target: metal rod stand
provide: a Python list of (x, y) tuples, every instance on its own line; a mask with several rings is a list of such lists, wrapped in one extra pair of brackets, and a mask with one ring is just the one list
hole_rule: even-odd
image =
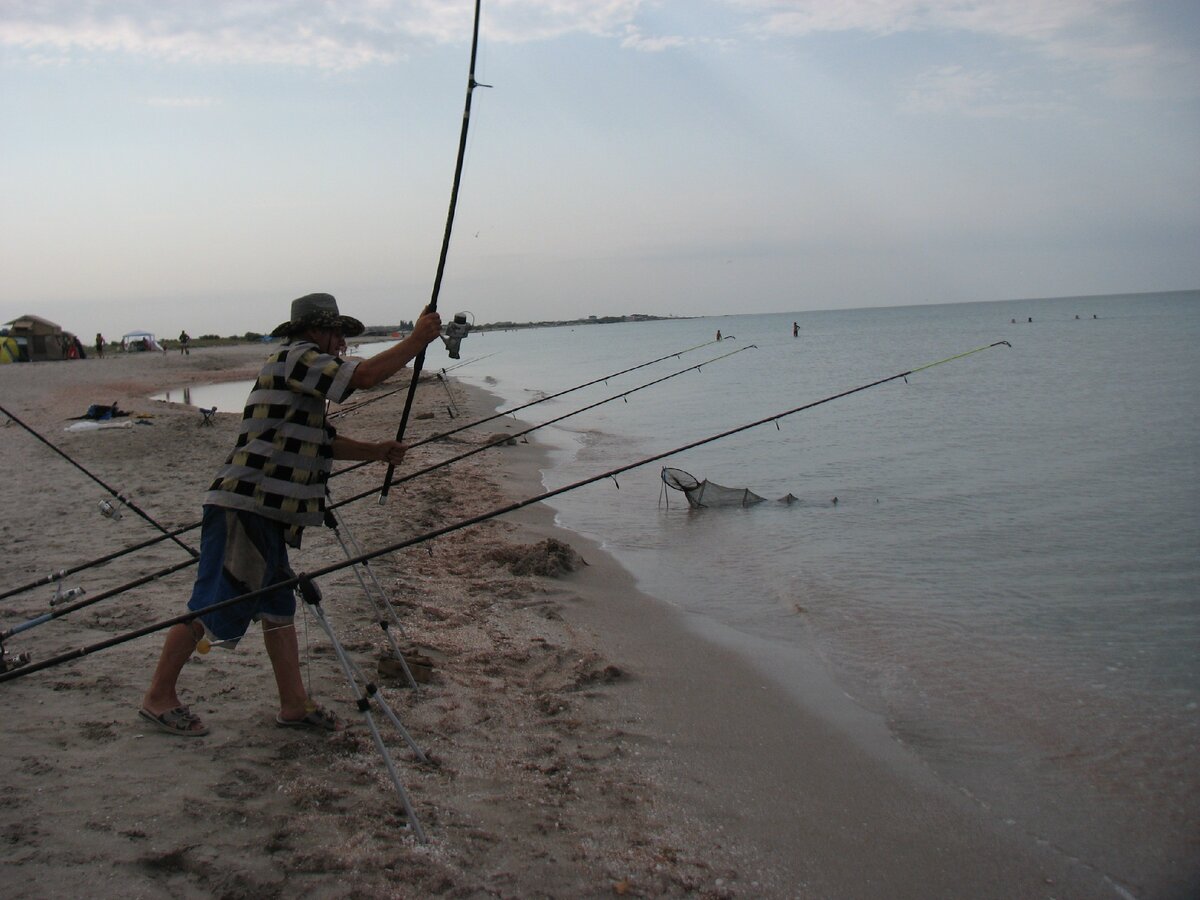
[[(418, 691), (418, 684), (392, 633), (390, 626), (394, 624), (402, 636), (408, 638), (403, 625), (387, 598), (386, 593), (367, 561), (352, 566), (356, 579), (379, 617), (377, 621), (387, 640), (393, 657), (397, 660), (410, 686), (414, 691)], [(333, 532), (347, 559), (351, 560), (362, 553), (362, 549), (348, 528), (333, 509), (326, 512), (325, 523)], [(363, 569), (369, 577), (374, 589), (369, 586), (363, 576)]]
[(301, 576), (298, 586), (302, 597), (315, 618), (327, 635), (354, 694), (356, 706), (366, 722), (404, 809), (407, 821), (414, 834), (421, 843), (427, 843), (428, 839), (420, 823), (407, 792), (403, 786), (391, 755), (380, 733), (371, 710), (372, 699), (378, 702), (422, 761), (430, 762), (380, 697), (375, 684), (368, 684), (366, 692), (360, 690), (355, 668), (328, 621), (320, 604), (321, 594), (314, 581), (306, 576)]

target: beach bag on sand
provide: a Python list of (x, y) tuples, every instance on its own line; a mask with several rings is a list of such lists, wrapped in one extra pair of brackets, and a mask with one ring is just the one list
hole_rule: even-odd
[(92, 404), (84, 415), (76, 418), (85, 420), (104, 421), (120, 417), (125, 417), (130, 415), (126, 412), (119, 410), (116, 401), (110, 405)]

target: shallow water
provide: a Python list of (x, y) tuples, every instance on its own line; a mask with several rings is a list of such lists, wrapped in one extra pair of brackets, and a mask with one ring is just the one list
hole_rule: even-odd
[[(1200, 399), (1200, 293), (1044, 300), (736, 317), (471, 335), (470, 354), (502, 353), (453, 373), (518, 402), (711, 338), (717, 328), (736, 339), (534, 408), (521, 417), (544, 420), (750, 342), (759, 347), (539, 432), (559, 448), (543, 478), (551, 488), (997, 340), (1012, 342), (791, 416), (553, 499), (561, 524), (600, 540), (654, 594), (714, 626), (733, 647), (816, 645), (846, 692), (883, 716), (894, 734), (944, 777), (1032, 835), (1101, 856), (1126, 855), (1126, 868), (1175, 885), (1196, 867), (1190, 839), (1200, 826), (1200, 589)], [(665, 498), (658, 474), (663, 464), (773, 499), (792, 492), (799, 504), (690, 511), (678, 492)], [(775, 661), (773, 674), (782, 684), (798, 675)]]
[[(817, 312), (471, 333), (456, 364), (435, 344), (426, 365), (488, 388), (510, 407), (713, 339), (718, 327), (727, 339), (523, 411), (520, 419), (537, 424), (753, 343), (752, 348), (536, 432), (536, 439), (555, 448), (543, 477), (548, 489), (562, 486), (999, 340), (1012, 342), (793, 414), (553, 498), (559, 524), (596, 539), (636, 576), (643, 590), (684, 610), (697, 624), (799, 695), (805, 650), (816, 647), (839, 686), (939, 775), (1008, 823), (1113, 875), (1130, 895), (1181, 896), (1198, 884), (1195, 844), (1200, 824), (1200, 481), (1196, 448), (1200, 445), (1200, 292), (1169, 294)], [(774, 499), (792, 493), (798, 503), (693, 511), (658, 479), (663, 464)], [(232, 405), (191, 388), (191, 402), (240, 412), (249, 384), (218, 386)]]

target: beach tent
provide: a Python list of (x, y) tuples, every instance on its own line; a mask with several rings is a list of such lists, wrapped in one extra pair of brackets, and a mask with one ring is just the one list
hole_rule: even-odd
[(146, 331), (133, 331), (122, 336), (122, 348), (126, 351), (152, 351), (163, 352), (163, 347), (158, 343), (154, 334)]
[(7, 331), (0, 334), (0, 364), (6, 364), (20, 361), (20, 347), (15, 338), (8, 335)]
[(66, 358), (65, 349), (71, 339), (58, 325), (35, 315), (26, 315), (14, 320), (6, 325), (10, 336), (20, 348), (20, 361), (60, 360)]

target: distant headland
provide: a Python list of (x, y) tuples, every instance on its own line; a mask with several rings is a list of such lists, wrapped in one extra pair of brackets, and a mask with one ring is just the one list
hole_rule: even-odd
[[(690, 316), (663, 316), (636, 313), (616, 316), (589, 316), (581, 319), (526, 322), (502, 321), (471, 325), (472, 331), (498, 331), (550, 327), (592, 325), (684, 319), (695, 318)], [(411, 321), (403, 321), (396, 325), (374, 325), (366, 326), (363, 336), (388, 337), (410, 331), (413, 327)], [(443, 321), (448, 321), (449, 316), (444, 316)]]

